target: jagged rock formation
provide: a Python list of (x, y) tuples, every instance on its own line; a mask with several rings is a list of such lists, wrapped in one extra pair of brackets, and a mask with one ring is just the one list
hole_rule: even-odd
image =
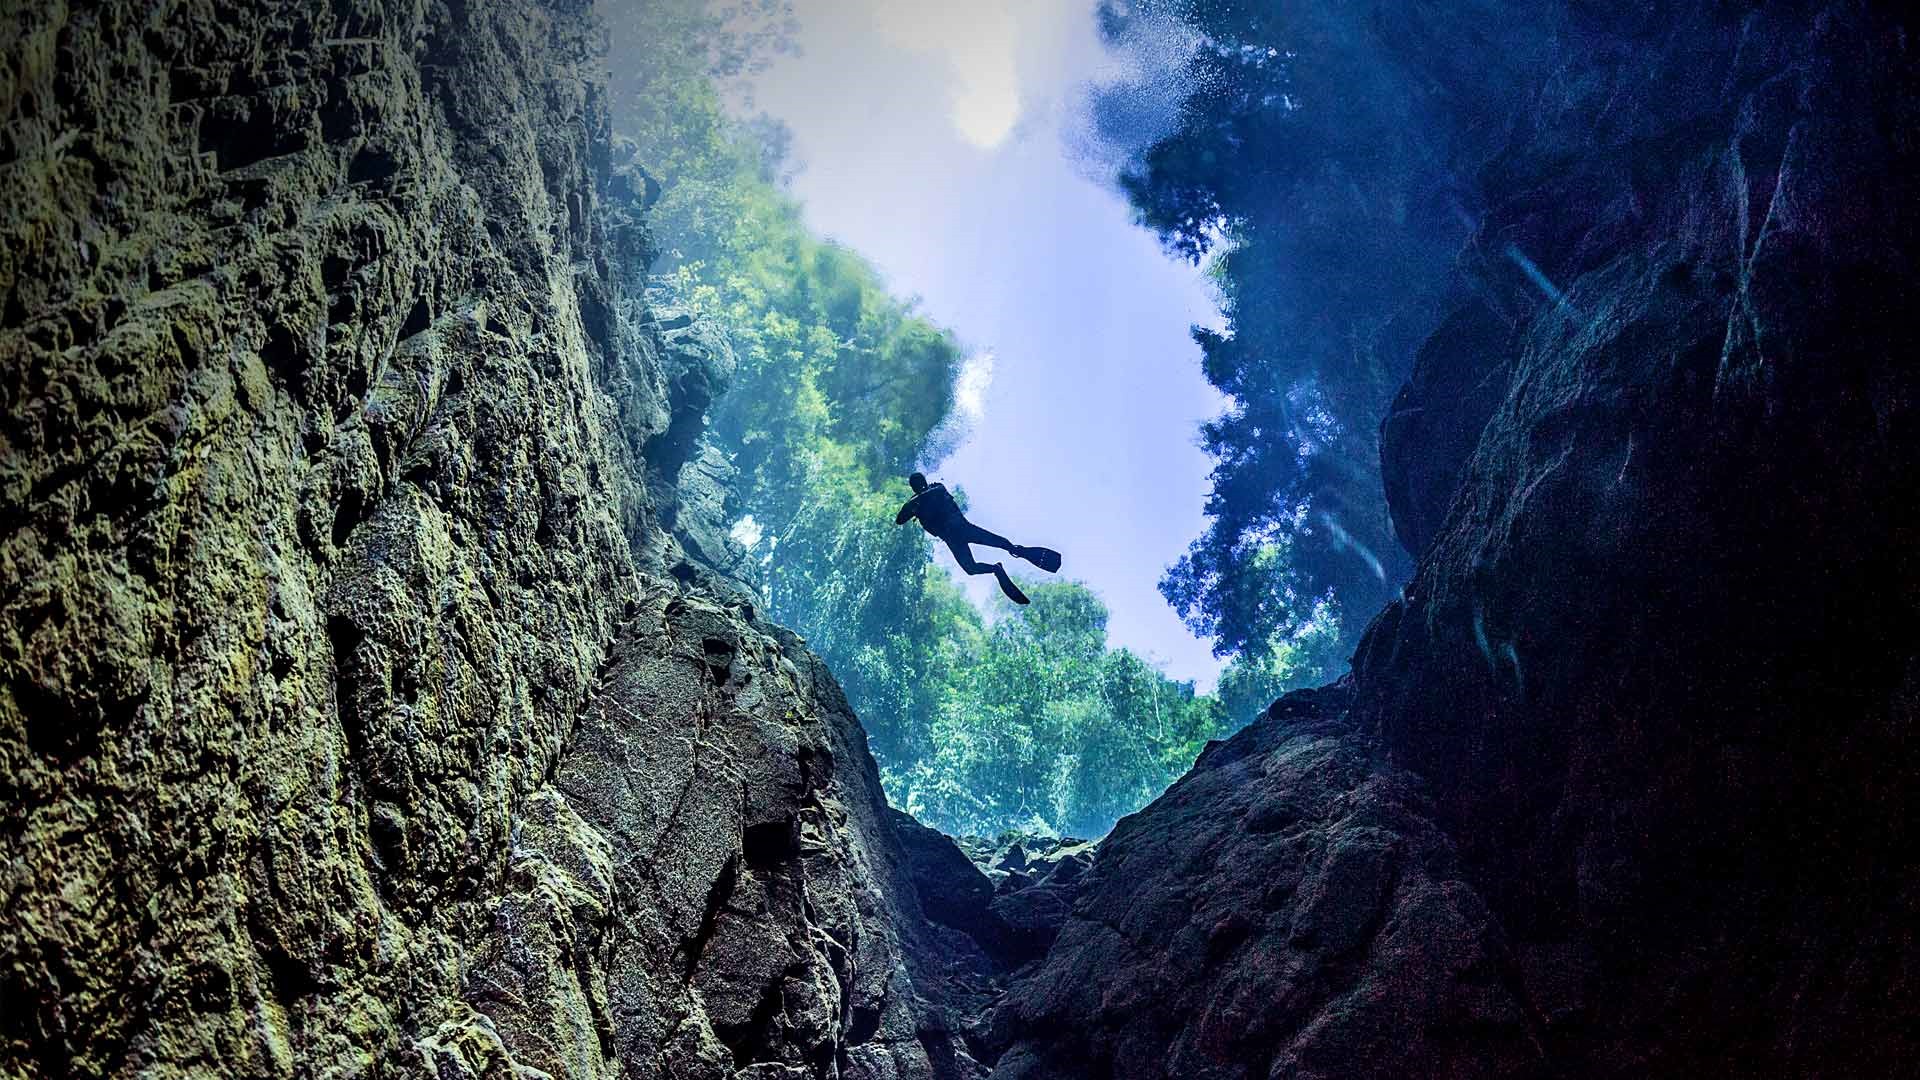
[(696, 485), (698, 412), (724, 379), (725, 357), (690, 349), (642, 300), (649, 179), (613, 157), (588, 14), (573, 2), (346, 2), (265, 9), (215, 2), (13, 5), (0, 19), (7, 203), (0, 217), (0, 347), (6, 356), (0, 447), (0, 883), (0, 1073), (24, 1078), (126, 1074), (942, 1078), (974, 1073), (953, 1020), (983, 1004), (918, 908), (862, 736), (832, 680), (797, 639), (757, 619), (708, 549), (712, 498)]
[(1338, 688), (1294, 694), (1230, 741), (1211, 745), (1189, 774), (1147, 810), (1123, 819), (1101, 846), (1083, 893), (1051, 955), (1001, 1010), (999, 1039), (1019, 1039), (998, 1063), (995, 1076), (1151, 1076), (1536, 1075), (1541, 1061), (1520, 997), (1505, 984), (1500, 931), (1461, 873), (1453, 847), (1433, 821), (1415, 777), (1375, 766), (1347, 718), (1348, 691)]
[(1009, 946), (1007, 968), (1017, 968), (1044, 955), (1055, 941), (1078, 896), (1085, 873), (1093, 863), (1095, 844), (1080, 839), (1013, 834), (992, 840), (967, 838), (957, 841), (992, 884), (992, 896), (986, 907), (1004, 929)]
[(730, 347), (720, 328), (681, 309), (655, 307), (648, 313), (663, 345), (664, 379), (670, 404), (667, 429), (649, 438), (644, 448), (649, 488), (659, 512), (659, 521), (685, 555), (687, 566), (714, 574), (733, 587), (752, 592), (759, 567), (728, 532), (734, 516), (728, 513), (728, 496), (735, 471), (729, 459), (711, 440), (704, 438), (707, 410), (727, 387), (736, 364)]
[[(1397, 533), (1422, 554), (1417, 576), (1365, 635), (1349, 686), (1285, 699), (1106, 840), (1060, 942), (999, 1011), (997, 1077), (1887, 1076), (1910, 1069), (1920, 1022), (1912, 916), (1920, 907), (1913, 827), (1920, 766), (1910, 733), (1920, 707), (1919, 420), (1912, 323), (1919, 239), (1912, 17), (1863, 3), (1790, 4), (1757, 13), (1677, 0), (1625, 9), (1548, 4), (1467, 21), (1414, 5), (1368, 6), (1367, 31), (1424, 43), (1436, 86), (1470, 119), (1498, 115), (1488, 85), (1526, 104), (1497, 140), (1458, 163), (1468, 205), (1484, 209), (1454, 315), (1439, 324), (1383, 433)], [(1528, 41), (1488, 50), (1482, 31)], [(1470, 55), (1488, 70), (1447, 67)]]
[(1010, 950), (1009, 929), (990, 909), (995, 886), (954, 839), (923, 825), (905, 812), (890, 810), (890, 818), (908, 859), (907, 865), (923, 901), (923, 909), (929, 920), (970, 937), (984, 950), (1005, 956)]
[[(1087, 841), (1009, 834), (994, 840), (950, 837), (923, 825), (898, 810), (890, 812), (927, 919), (962, 934), (991, 962), (982, 968), (989, 983), (1002, 972), (1015, 971), (1045, 956), (1071, 911), (1086, 871), (1093, 863), (1094, 845)], [(970, 1029), (968, 1035), (979, 1036), (984, 1032)], [(963, 955), (965, 948), (948, 950)]]

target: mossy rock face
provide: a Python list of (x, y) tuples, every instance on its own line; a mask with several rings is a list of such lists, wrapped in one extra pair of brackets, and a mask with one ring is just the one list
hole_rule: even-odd
[(709, 330), (665, 340), (641, 300), (648, 254), (645, 175), (611, 158), (595, 24), (577, 7), (474, 0), (290, 6), (270, 13), (221, 0), (166, 6), (33, 4), (4, 16), (8, 191), (0, 225), (0, 847), (9, 912), (0, 931), (0, 1074), (25, 1077), (148, 1075), (725, 1076), (754, 1062), (890, 1076), (960, 1075), (941, 988), (915, 988), (929, 949), (856, 721), (815, 659), (737, 600), (714, 493), (726, 466), (675, 438), (671, 463), (644, 455), (677, 422), (690, 431), (732, 362)]

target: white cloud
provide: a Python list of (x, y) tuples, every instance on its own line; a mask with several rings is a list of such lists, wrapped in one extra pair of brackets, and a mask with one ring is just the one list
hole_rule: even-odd
[(970, 355), (963, 364), (955, 384), (956, 408), (969, 423), (976, 422), (984, 417), (986, 394), (992, 383), (996, 359), (995, 354), (989, 350)]
[(957, 4), (940, 0), (879, 0), (873, 10), (874, 23), (888, 41), (912, 51), (941, 58), (950, 71), (949, 117), (956, 131), (969, 143), (985, 151), (997, 147), (1013, 132), (1022, 115), (1022, 88), (1016, 59), (1022, 32), (1012, 4), (1005, 0)]

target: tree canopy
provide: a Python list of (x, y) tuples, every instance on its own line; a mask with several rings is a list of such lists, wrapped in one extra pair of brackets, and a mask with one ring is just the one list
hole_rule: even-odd
[[(1468, 229), (1422, 115), (1425, 100), (1380, 53), (1384, 46), (1346, 6), (1326, 0), (1284, 4), (1243, 0), (1102, 0), (1100, 26), (1111, 47), (1139, 58), (1145, 78), (1099, 90), (1089, 105), (1096, 132), (1119, 162), (1113, 180), (1170, 250), (1209, 267), (1228, 323), (1222, 332), (1196, 328), (1206, 378), (1231, 400), (1227, 411), (1203, 427), (1202, 445), (1214, 459), (1207, 531), (1167, 575), (1161, 590), (1196, 630), (1214, 639), (1217, 653), (1260, 655), (1329, 617), (1343, 620), (1346, 642), (1407, 577), (1411, 561), (1395, 540), (1379, 473), (1379, 426), (1439, 302), (1438, 283)], [(1146, 111), (1173, 119), (1142, 133), (1137, 122), (1148, 83), (1178, 99), (1177, 107)], [(1168, 59), (1169, 25), (1189, 47)]]
[(740, 363), (706, 433), (738, 470), (729, 501), (758, 557), (769, 616), (801, 632), (834, 672), (866, 728), (890, 799), (929, 823), (952, 832), (995, 833), (1008, 828), (1091, 836), (1155, 796), (1188, 767), (1206, 741), (1247, 722), (1277, 694), (1318, 677), (1329, 617), (1229, 665), (1232, 709), (1106, 639), (1107, 610), (1094, 593), (1076, 582), (1028, 583), (1031, 605), (978, 611), (934, 558), (933, 545), (917, 527), (894, 527), (893, 514), (909, 495), (904, 474), (939, 461), (956, 437), (953, 387), (966, 351), (953, 335), (889, 292), (878, 273), (857, 254), (813, 236), (781, 183), (786, 139), (776, 124), (742, 117), (737, 76), (783, 46), (784, 8), (766, 3), (715, 13), (699, 0), (650, 0), (613, 11), (616, 124), (663, 186), (652, 220), (663, 253), (655, 272), (669, 294), (725, 326)]

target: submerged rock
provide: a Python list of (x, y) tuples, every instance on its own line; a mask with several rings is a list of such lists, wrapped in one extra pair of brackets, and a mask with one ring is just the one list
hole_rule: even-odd
[[(1511, 8), (1506, 25), (1554, 30), (1540, 51), (1507, 54), (1526, 105), (1495, 154), (1457, 163), (1484, 215), (1459, 288), (1473, 300), (1429, 340), (1382, 436), (1398, 532), (1422, 556), (1415, 578), (1366, 632), (1349, 684), (1283, 700), (1107, 838), (1053, 950), (1011, 989), (995, 1023), (996, 1077), (1884, 1076), (1910, 1070), (1920, 1011), (1911, 920), (1920, 899), (1912, 725), (1920, 708), (1920, 501), (1920, 371), (1911, 363), (1920, 200), (1912, 130), (1917, 90), (1907, 17), (1843, 1), (1750, 12), (1678, 0), (1606, 12), (1588, 5)], [(1472, 53), (1465, 19), (1381, 6), (1369, 32), (1420, 45), (1409, 67)], [(1481, 101), (1471, 72), (1455, 73), (1463, 116), (1501, 115), (1516, 88)]]
[(1086, 870), (1092, 865), (1096, 846), (1093, 842), (1071, 838), (1010, 834), (993, 841), (975, 840), (968, 843), (969, 855), (981, 865), (994, 883), (994, 894), (988, 908), (1007, 930), (1009, 967), (1019, 967), (1044, 956), (1057, 937), (1078, 896)]
[(1546, 1073), (1501, 935), (1411, 778), (1374, 760), (1345, 717), (1349, 694), (1344, 688), (1293, 694), (1231, 740), (1212, 745), (1189, 774), (1143, 811), (1123, 819), (1102, 843), (1076, 907), (1043, 965), (1016, 983), (997, 1018), (994, 1043), (1007, 1049), (993, 1075), (1026, 1080), (1061, 1077), (1418, 1076), (1532, 1076)]
[(16, 1078), (221, 1073), (256, 1076), (968, 1077), (980, 1073), (958, 1031), (982, 1007), (977, 972), (954, 967), (919, 907), (861, 732), (829, 675), (796, 638), (755, 618), (714, 535), (716, 464), (699, 450), (699, 413), (727, 375), (710, 333), (651, 317), (643, 298), (654, 182), (609, 140), (596, 27), (581, 5), (478, 1), (260, 7), (217, 2), (163, 7), (127, 2), (9, 11), (8, 197), (0, 214), (0, 339), (10, 386), (0, 401), (0, 856), (9, 914), (0, 924), (0, 1073)]
[(911, 873), (929, 919), (967, 935), (992, 959), (994, 972), (1016, 970), (1045, 956), (1071, 909), (1086, 869), (1092, 864), (1095, 846), (1088, 841), (1010, 833), (993, 840), (975, 837), (952, 838), (920, 824), (908, 814), (892, 811), (894, 824), (908, 855)]

